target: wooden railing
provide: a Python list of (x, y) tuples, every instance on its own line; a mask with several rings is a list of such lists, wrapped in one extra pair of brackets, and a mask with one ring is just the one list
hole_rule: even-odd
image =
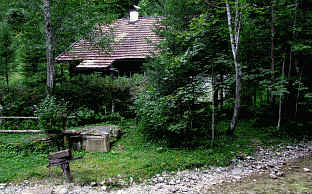
[[(0, 130), (0, 133), (36, 133), (41, 134), (39, 133), (44, 133), (44, 131), (42, 130)], [(0, 116), (0, 124), (4, 121), (2, 120), (11, 119), (31, 119), (36, 120), (40, 118), (38, 117), (31, 117), (15, 116)], [(67, 117), (67, 119), (72, 119), (77, 117), (74, 116), (71, 116)]]

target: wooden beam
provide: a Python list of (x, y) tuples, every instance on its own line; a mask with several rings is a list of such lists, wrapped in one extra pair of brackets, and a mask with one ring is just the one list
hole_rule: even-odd
[(0, 119), (38, 119), (38, 117), (20, 117), (16, 116), (12, 116), (10, 117), (0, 117)]
[[(3, 116), (5, 117), (0, 117), (0, 119), (37, 119), (40, 117), (24, 117), (20, 116), (22, 117), (18, 116), (8, 116), (10, 117)], [(72, 119), (77, 117), (75, 116), (71, 116), (67, 117), (67, 119)]]
[(41, 130), (0, 130), (0, 133), (8, 133), (12, 134), (19, 133), (33, 133), (42, 134), (45, 132)]

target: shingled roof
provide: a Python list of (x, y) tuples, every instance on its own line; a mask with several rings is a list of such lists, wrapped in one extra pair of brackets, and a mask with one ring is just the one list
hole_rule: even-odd
[(110, 49), (104, 49), (100, 47), (93, 42), (85, 40), (81, 40), (74, 43), (66, 50), (69, 50), (59, 55), (56, 59), (56, 61), (81, 61), (81, 63), (76, 67), (81, 68), (106, 68), (110, 67), (115, 60), (124, 59), (143, 59), (152, 52), (157, 52), (156, 48), (162, 39), (154, 31), (155, 27), (159, 26), (160, 17), (140, 17), (136, 22), (130, 23), (128, 18), (119, 19), (114, 23), (109, 25), (105, 25), (101, 26), (101, 31), (105, 34), (109, 34), (111, 33), (114, 40), (109, 47)]

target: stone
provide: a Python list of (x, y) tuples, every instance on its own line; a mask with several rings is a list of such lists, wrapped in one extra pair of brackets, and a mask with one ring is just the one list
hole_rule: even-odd
[(159, 177), (157, 180), (158, 183), (163, 183), (164, 182), (164, 178), (163, 177)]
[(7, 185), (6, 183), (0, 183), (0, 189), (5, 189)]
[(88, 136), (86, 137), (87, 141), (86, 146), (86, 151), (89, 152), (101, 152), (99, 153), (109, 152), (110, 150), (110, 145), (109, 134), (104, 135), (106, 136)]
[(210, 172), (210, 170), (205, 170), (201, 172), (204, 174), (209, 174)]
[(174, 193), (178, 191), (179, 189), (175, 187), (169, 187), (168, 191), (172, 193)]
[(275, 176), (281, 177), (285, 175), (284, 172), (280, 171), (279, 171), (275, 173), (277, 175)]
[(32, 188), (26, 188), (23, 192), (22, 190), (22, 194), (32, 194), (36, 193), (40, 194), (38, 193), (43, 194), (52, 194), (53, 192), (53, 188), (46, 186), (36, 186)]
[(68, 194), (68, 190), (65, 186), (61, 185), (60, 186), (56, 186), (53, 190), (53, 192), (52, 190), (53, 194)]
[(175, 181), (171, 180), (169, 183), (169, 185), (175, 185)]
[(240, 168), (234, 168), (233, 170), (232, 168), (231, 174), (235, 176), (237, 176), (241, 175), (243, 170)]
[(303, 171), (306, 172), (310, 172), (312, 171), (308, 168), (303, 168)]
[(132, 185), (133, 185), (134, 181), (134, 180), (131, 176), (129, 179), (129, 184)]
[(98, 184), (95, 182), (91, 182), (90, 185), (92, 187), (94, 187)]
[(275, 179), (279, 178), (274, 174), (270, 174), (270, 176), (269, 174), (270, 178)]
[(103, 191), (107, 191), (108, 190), (107, 186), (102, 186), (101, 189)]

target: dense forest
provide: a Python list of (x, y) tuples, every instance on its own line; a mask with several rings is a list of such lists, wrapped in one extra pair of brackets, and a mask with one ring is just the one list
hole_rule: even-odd
[[(280, 165), (286, 164), (288, 159), (294, 159), (311, 154), (312, 145), (312, 0), (96, 0), (0, 0), (0, 184), (0, 194), (7, 182), (18, 183), (27, 180), (40, 182), (52, 181), (53, 187), (62, 184), (63, 176), (60, 168), (46, 169), (50, 153), (71, 148), (67, 131), (75, 135), (93, 127), (118, 128), (120, 134), (105, 140), (111, 152), (99, 153), (79, 149), (69, 152), (81, 159), (70, 162), (74, 183), (81, 185), (102, 185), (105, 191), (151, 180), (162, 179), (157, 183), (164, 184), (166, 177), (180, 171), (190, 170), (186, 178), (176, 180), (193, 188), (196, 180), (212, 183), (223, 172), (227, 180), (229, 174), (239, 175), (238, 182), (243, 176), (242, 172), (257, 173), (271, 170), (276, 180), (282, 175)], [(154, 31), (161, 39), (156, 51), (145, 58), (138, 74), (118, 75), (109, 71), (85, 71), (77, 69), (75, 62), (59, 62), (56, 57), (69, 50), (74, 43), (81, 40), (94, 41), (98, 48), (108, 51), (115, 40), (106, 33), (96, 33), (100, 26), (113, 24), (123, 17), (127, 21), (134, 8), (139, 12), (140, 19), (157, 19), (161, 23), (156, 25)], [(311, 186), (309, 165), (303, 170), (297, 166), (292, 168), (309, 178), (307, 187)], [(167, 181), (167, 187), (177, 186), (178, 182)], [(303, 193), (303, 184), (300, 180), (296, 186)], [(168, 193), (179, 191), (175, 188)], [(122, 65), (130, 65), (125, 60)], [(259, 155), (264, 159), (256, 160)], [(197, 176), (200, 170), (203, 176)]]
[[(76, 120), (68, 121), (68, 127), (112, 120), (135, 118), (143, 133), (151, 140), (161, 140), (173, 146), (182, 145), (196, 145), (203, 136), (213, 141), (216, 136), (234, 135), (237, 124), (242, 120), (252, 121), (254, 127), (274, 133), (301, 137), (311, 135), (312, 97), (312, 71), (311, 67), (312, 55), (312, 2), (308, 0), (229, 0), (221, 1), (199, 0), (130, 0), (126, 1), (116, 0), (47, 0), (15, 1), (2, 0), (0, 8), (0, 71), (1, 75), (0, 90), (0, 115), (5, 116), (29, 116), (46, 114), (47, 118), (56, 117), (58, 111), (68, 115), (78, 116)], [(55, 63), (55, 57), (66, 50), (73, 42), (87, 37), (95, 25), (112, 23), (117, 18), (128, 17), (133, 5), (140, 6), (140, 16), (162, 16), (163, 28), (155, 30), (164, 39), (159, 46), (159, 54), (148, 58), (143, 66), (146, 76), (136, 74), (132, 77), (114, 77), (96, 72), (87, 75), (73, 70), (71, 64)], [(1, 124), (4, 129), (31, 129), (43, 127), (34, 121), (24, 121), (8, 120)], [(220, 132), (215, 127), (222, 121), (230, 121)], [(206, 87), (208, 82), (213, 88)]]

